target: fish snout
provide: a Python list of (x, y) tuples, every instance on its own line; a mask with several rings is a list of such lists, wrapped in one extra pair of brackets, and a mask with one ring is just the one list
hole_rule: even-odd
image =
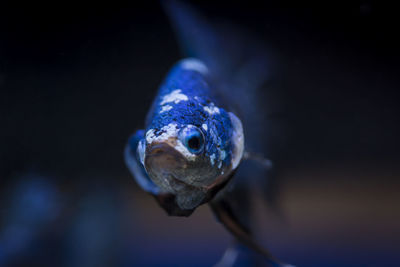
[(148, 145), (146, 149), (146, 154), (144, 162), (145, 168), (150, 177), (154, 182), (168, 191), (174, 190), (175, 192), (177, 184), (181, 187), (185, 181), (176, 178), (175, 173), (179, 170), (185, 169), (187, 166), (187, 162), (185, 158), (168, 143), (162, 142)]

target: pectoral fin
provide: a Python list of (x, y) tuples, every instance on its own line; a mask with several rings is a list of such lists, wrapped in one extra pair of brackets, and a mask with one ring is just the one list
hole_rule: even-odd
[(262, 154), (245, 151), (243, 155), (243, 160), (250, 160), (255, 162), (267, 170), (268, 170), (272, 169), (273, 165), (272, 161), (264, 157)]
[(145, 191), (154, 195), (158, 195), (160, 191), (159, 187), (154, 184), (150, 179), (147, 174), (141, 161), (142, 156), (144, 151), (141, 151), (144, 149), (141, 144), (144, 140), (144, 130), (138, 130), (135, 134), (130, 137), (128, 143), (125, 148), (125, 152), (124, 155), (126, 164), (133, 176), (139, 186)]

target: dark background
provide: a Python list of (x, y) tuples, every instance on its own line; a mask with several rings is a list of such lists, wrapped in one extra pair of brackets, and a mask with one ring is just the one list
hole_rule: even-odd
[[(143, 121), (156, 90), (169, 68), (182, 57), (173, 31), (158, 1), (124, 6), (111, 2), (106, 4), (40, 3), (28, 5), (4, 5), (0, 11), (0, 206), (0, 265), (98, 266), (175, 265), (189, 265), (208, 266), (216, 262), (229, 242), (229, 236), (220, 225), (216, 224), (206, 207), (201, 207), (190, 219), (168, 218), (149, 196), (139, 190), (124, 165), (122, 152), (128, 136), (143, 125)], [(208, 4), (196, 0), (194, 5), (211, 19), (229, 21), (244, 28), (264, 41), (275, 53), (278, 61), (274, 86), (279, 90), (284, 111), (274, 117), (285, 124), (286, 141), (272, 147), (278, 174), (280, 216), (261, 207), (258, 220), (262, 238), (274, 254), (288, 262), (301, 266), (395, 266), (400, 241), (399, 190), (399, 78), (399, 7), (383, 2), (337, 1), (322, 5), (303, 2), (291, 7), (288, 3), (262, 2)]]

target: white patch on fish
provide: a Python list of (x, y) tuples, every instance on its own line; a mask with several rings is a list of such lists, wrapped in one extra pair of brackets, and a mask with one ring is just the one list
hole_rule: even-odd
[(166, 105), (162, 106), (162, 108), (160, 112), (161, 113), (171, 110), (173, 107), (170, 105)]
[(188, 99), (188, 97), (184, 94), (181, 93), (182, 90), (181, 89), (178, 89), (174, 90), (170, 93), (164, 96), (162, 101), (161, 101), (160, 105), (164, 105), (164, 104), (173, 102), (176, 104), (177, 104), (181, 101), (187, 101)]
[(143, 166), (144, 165), (144, 161), (145, 149), (145, 144), (143, 140), (140, 140), (137, 147), (137, 152), (139, 156), (140, 162), (141, 162)]
[(211, 136), (213, 142), (218, 146), (222, 145), (221, 144), (221, 139), (218, 135), (218, 131), (214, 128), (216, 127), (211, 127), (209, 132)]
[(175, 150), (179, 152), (187, 159), (192, 161), (195, 160), (196, 156), (188, 151), (188, 150), (177, 137), (178, 135), (179, 130), (176, 123), (171, 123), (161, 128), (160, 131), (163, 133), (158, 136), (155, 136), (155, 131), (154, 129), (150, 129), (150, 130), (146, 132), (146, 141), (149, 145), (153, 142), (163, 142), (167, 140), (172, 137), (176, 138), (176, 144), (174, 147)]
[(221, 150), (220, 153), (220, 157), (218, 158), (222, 161), (226, 158), (226, 154), (225, 150)]
[(208, 130), (208, 128), (207, 124), (202, 124), (202, 128), (206, 131)]
[(159, 142), (165, 141), (169, 139), (171, 137), (177, 136), (178, 129), (177, 128), (177, 124), (175, 124), (171, 123), (161, 128), (160, 131), (162, 132), (159, 136), (155, 136), (155, 131), (154, 129), (150, 129), (150, 130), (146, 132), (146, 141), (149, 145), (150, 144), (156, 141)]
[(220, 112), (219, 108), (217, 107), (212, 103), (208, 106), (205, 106), (203, 107), (204, 111), (208, 112), (211, 115), (215, 114), (219, 114)]
[(154, 129), (151, 129), (147, 131), (146, 134), (146, 141), (148, 144), (152, 143), (155, 138), (154, 131)]
[(210, 157), (211, 166), (212, 165), (214, 165), (215, 159), (216, 158), (215, 154), (212, 154)]
[(197, 59), (193, 58), (189, 58), (181, 61), (181, 67), (186, 70), (189, 70), (196, 71), (204, 75), (205, 75), (208, 73), (208, 69), (206, 65), (201, 61)]

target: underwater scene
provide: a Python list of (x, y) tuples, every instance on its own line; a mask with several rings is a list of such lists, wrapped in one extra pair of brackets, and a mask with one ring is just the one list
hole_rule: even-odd
[(133, 2), (125, 6), (116, 2), (88, 4), (34, 2), (28, 5), (7, 2), (0, 10), (0, 266), (216, 266), (220, 267), (239, 266), (398, 266), (400, 261), (400, 105), (400, 53), (398, 7), (390, 3), (369, 1), (303, 2), (294, 4), (272, 1), (186, 1), (166, 0)]

